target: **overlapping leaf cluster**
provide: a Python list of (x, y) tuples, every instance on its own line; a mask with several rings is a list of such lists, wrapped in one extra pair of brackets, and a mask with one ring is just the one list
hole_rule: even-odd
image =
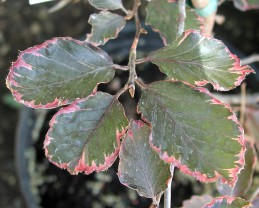
[[(56, 38), (22, 52), (11, 68), (7, 80), (7, 85), (12, 92), (16, 100), (32, 108), (53, 108), (65, 105), (50, 121), (50, 126), (44, 145), (47, 157), (55, 164), (61, 168), (66, 168), (72, 175), (82, 171), (87, 174), (104, 170), (110, 167), (119, 154), (120, 158), (119, 178), (122, 183), (138, 190), (139, 194), (153, 199), (154, 204), (158, 204), (161, 196), (171, 178), (170, 164), (176, 166), (183, 172), (191, 175), (204, 182), (212, 182), (220, 178), (232, 187), (236, 182), (238, 173), (244, 164), (244, 146), (243, 131), (230, 108), (214, 98), (206, 89), (201, 87), (210, 82), (216, 90), (229, 90), (239, 85), (246, 75), (253, 71), (247, 66), (241, 67), (239, 59), (234, 55), (230, 53), (223, 43), (196, 30), (187, 30), (180, 37), (176, 37), (175, 28), (166, 25), (175, 25), (177, 14), (176, 3), (170, 3), (166, 0), (153, 0), (148, 4), (146, 23), (161, 34), (165, 47), (138, 61), (138, 63), (151, 62), (157, 65), (161, 71), (167, 75), (167, 80), (146, 85), (140, 80), (135, 81), (141, 89), (142, 94), (138, 104), (138, 110), (141, 115), (141, 121), (128, 122), (124, 114), (124, 110), (117, 98), (126, 90), (123, 89), (115, 96), (96, 90), (99, 83), (109, 82), (114, 76), (115, 66), (108, 54), (95, 45), (103, 44), (112, 37), (116, 37), (119, 31), (124, 27), (126, 18), (106, 10), (122, 9), (125, 13), (129, 13), (123, 6), (121, 0), (89, 0), (90, 4), (103, 11), (98, 14), (91, 15), (89, 22), (92, 26), (92, 31), (85, 42), (78, 41), (71, 38)], [(201, 22), (193, 11), (188, 8), (187, 17), (187, 29), (202, 28)], [(204, 207), (218, 207), (211, 204), (222, 203), (231, 204), (233, 200), (227, 199), (220, 199)], [(161, 16), (156, 15), (160, 10)]]

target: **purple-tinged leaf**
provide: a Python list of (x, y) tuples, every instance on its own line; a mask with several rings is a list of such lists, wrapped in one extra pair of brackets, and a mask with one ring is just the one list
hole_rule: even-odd
[(109, 56), (102, 50), (86, 42), (78, 41), (68, 37), (61, 38), (56, 38), (47, 41), (40, 45), (28, 49), (21, 53), (16, 61), (12, 66), (6, 81), (8, 87), (14, 95), (15, 100), (29, 107), (36, 108), (53, 108), (70, 103), (77, 98), (84, 98), (96, 90), (98, 83), (110, 81), (114, 75), (113, 63)]
[(249, 142), (246, 142), (245, 162), (244, 170), (243, 168), (238, 175), (238, 177), (237, 181), (234, 186), (235, 187), (231, 187), (227, 184), (223, 183), (220, 181), (218, 181), (217, 186), (219, 192), (223, 195), (227, 195), (235, 197), (240, 197), (244, 196), (250, 187), (251, 186), (254, 170), (257, 160), (257, 159), (254, 148)]
[[(149, 2), (147, 7), (147, 11), (146, 24), (150, 25), (155, 31), (159, 32), (164, 43), (166, 45), (170, 43), (176, 39), (177, 35), (177, 23), (179, 14), (178, 7), (177, 3), (173, 2), (168, 2), (168, 0), (154, 0), (150, 2)], [(203, 23), (202, 25), (202, 20), (195, 12), (195, 11), (189, 8), (186, 8), (186, 13), (185, 30), (191, 29), (204, 30)]]
[(244, 146), (243, 131), (238, 122), (236, 116), (232, 113), (230, 108), (214, 98), (205, 88), (192, 88), (182, 83), (166, 81), (161, 81), (146, 85), (139, 83), (142, 89), (142, 94), (138, 105), (143, 118), (152, 125), (152, 133), (151, 142), (155, 150), (160, 153), (161, 158), (168, 163), (172, 163), (184, 173), (191, 175), (203, 182), (212, 182), (216, 180), (221, 176), (228, 184), (232, 185), (236, 182), (238, 173), (244, 164)]
[(185, 200), (183, 203), (183, 204), (182, 208), (199, 208), (203, 206), (205, 204), (210, 202), (211, 200), (212, 202), (213, 197), (208, 195), (204, 195), (202, 196), (192, 196), (189, 200)]
[(139, 121), (134, 121), (131, 125), (122, 143), (119, 155), (120, 159), (118, 174), (120, 182), (125, 185), (136, 190), (142, 196), (153, 199), (153, 204), (158, 205), (162, 194), (166, 190), (168, 182), (171, 180), (170, 166), (162, 161), (159, 156), (151, 147), (149, 143), (149, 139), (151, 132), (150, 126)]
[(247, 108), (246, 111), (246, 119), (245, 124), (246, 134), (250, 136), (249, 137), (252, 143), (254, 143), (258, 150), (259, 148), (259, 111), (257, 109), (251, 108)]
[[(252, 206), (252, 204), (248, 202), (243, 199), (237, 197), (237, 198), (227, 196), (223, 196), (214, 199), (209, 203), (208, 203), (201, 207), (204, 208), (251, 208)], [(192, 207), (195, 208), (201, 208), (199, 207)]]
[(175, 41), (161, 49), (157, 51), (147, 58), (147, 60), (152, 62), (159, 66), (160, 70), (166, 74), (170, 79), (177, 80), (193, 85), (202, 86), (208, 83), (211, 83), (215, 89), (224, 91), (231, 89), (239, 85), (243, 80), (247, 74), (254, 71), (248, 66), (240, 66), (240, 60), (235, 55), (230, 52), (222, 42), (199, 32), (199, 31), (191, 30), (187, 31)]
[(125, 18), (119, 15), (111, 13), (112, 12), (106, 11), (102, 11), (98, 14), (92, 14), (90, 17), (88, 22), (92, 25), (92, 30), (90, 35), (89, 33), (86, 40), (90, 42), (96, 46), (98, 45), (105, 44), (109, 39), (113, 39), (117, 37), (118, 33), (124, 28), (126, 22)]
[(259, 9), (259, 1), (257, 0), (234, 0), (234, 3), (235, 7), (242, 11), (245, 11), (253, 9)]
[(111, 10), (122, 9), (123, 7), (122, 1), (120, 0), (89, 0), (89, 3), (96, 8), (102, 10)]
[(125, 130), (124, 128), (129, 124), (124, 114), (123, 108), (117, 99), (117, 98), (109, 94), (101, 92), (97, 92), (84, 99), (77, 100), (69, 106), (61, 109), (52, 119), (50, 122), (50, 128), (46, 136), (44, 144), (45, 152), (50, 161), (59, 167), (66, 169), (72, 174), (76, 174), (79, 172), (83, 172), (88, 175), (94, 171), (98, 172), (102, 171), (110, 167), (118, 155), (120, 143), (120, 139), (124, 134)]

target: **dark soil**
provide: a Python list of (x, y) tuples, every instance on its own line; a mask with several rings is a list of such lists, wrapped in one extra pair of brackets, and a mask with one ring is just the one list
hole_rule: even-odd
[[(25, 207), (19, 190), (18, 182), (15, 170), (14, 155), (15, 133), (19, 110), (13, 107), (13, 103), (6, 102), (9, 92), (5, 86), (5, 78), (12, 61), (16, 60), (18, 52), (34, 45), (39, 44), (48, 39), (59, 36), (70, 36), (74, 38), (79, 38), (85, 35), (90, 28), (87, 22), (89, 15), (93, 10), (85, 0), (78, 3), (74, 3), (63, 9), (53, 14), (49, 14), (47, 10), (54, 3), (49, 3), (33, 6), (29, 6), (26, 0), (8, 0), (0, 5), (0, 114), (1, 118), (0, 123), (0, 162), (1, 166), (0, 177), (0, 207), (7, 208), (20, 208)], [(36, 146), (39, 151), (37, 158), (41, 165), (38, 170), (43, 167), (41, 172), (47, 173), (48, 177), (45, 177), (42, 183), (48, 185), (39, 185), (39, 191), (43, 198), (42, 205), (44, 208), (73, 207), (104, 207), (103, 203), (108, 207), (115, 207), (114, 204), (117, 203), (117, 207), (124, 207), (120, 204), (128, 204), (129, 207), (139, 207), (142, 205), (148, 206), (149, 200), (140, 200), (134, 191), (130, 191), (118, 183), (116, 172), (116, 166), (107, 172), (100, 175), (94, 174), (90, 176), (81, 175), (77, 176), (72, 176), (48, 163), (42, 156), (42, 141), (45, 137), (41, 136)], [(232, 4), (225, 4), (220, 7), (219, 13), (226, 15), (226, 22), (221, 26), (216, 25), (215, 29), (215, 33), (217, 37), (226, 39), (236, 47), (248, 55), (259, 51), (259, 11), (240, 12), (233, 7)], [(200, 194), (204, 191), (204, 187), (190, 178), (183, 177), (177, 173), (175, 181), (173, 184), (173, 194), (174, 207), (179, 207), (183, 198), (188, 198), (193, 194)], [(60, 181), (66, 181), (65, 185), (61, 186)], [(80, 206), (78, 201), (83, 202), (84, 205)], [(42, 131), (42, 135), (46, 134)]]

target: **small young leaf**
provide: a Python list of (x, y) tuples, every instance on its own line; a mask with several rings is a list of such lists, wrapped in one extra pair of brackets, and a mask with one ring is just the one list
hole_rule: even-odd
[(114, 10), (123, 8), (123, 5), (121, 0), (89, 0), (89, 3), (95, 7), (96, 8), (102, 10)]
[(193, 89), (186, 85), (180, 83), (165, 81), (159, 81), (146, 86), (141, 85), (142, 89), (142, 95), (138, 105), (143, 118), (152, 125), (152, 133), (151, 142), (155, 150), (159, 152), (162, 159), (177, 166), (182, 172), (193, 176), (203, 182), (213, 182), (221, 175), (231, 186), (235, 183), (238, 173), (244, 162), (243, 132), (237, 123), (236, 118), (227, 106), (225, 106), (219, 101), (212, 97), (206, 89), (202, 88)]
[[(214, 199), (209, 203), (208, 203), (201, 207), (204, 208), (248, 208), (252, 207), (252, 204), (240, 198), (236, 198), (227, 196), (223, 196)], [(192, 207), (195, 208), (201, 208), (199, 207)]]
[(102, 11), (98, 14), (92, 14), (90, 17), (88, 22), (92, 25), (92, 29), (91, 34), (87, 35), (87, 40), (97, 46), (97, 45), (104, 44), (110, 39), (116, 38), (119, 32), (124, 28), (126, 21), (122, 16), (106, 11)]
[(101, 92), (96, 92), (95, 94), (83, 99), (77, 100), (69, 106), (62, 109), (55, 115), (50, 122), (50, 128), (45, 138), (44, 146), (46, 155), (52, 163), (56, 164), (58, 167), (66, 169), (72, 174), (76, 174), (79, 172), (84, 172), (88, 175), (94, 171), (98, 172), (106, 169), (111, 166), (117, 156), (119, 151), (120, 139), (124, 132), (124, 127), (128, 125), (128, 121), (124, 115), (123, 108), (116, 98), (109, 94)]
[(212, 196), (206, 195), (202, 195), (204, 196), (192, 196), (189, 200), (185, 200), (183, 203), (183, 204), (182, 208), (199, 208), (203, 206), (201, 205), (203, 205), (210, 202), (213, 199)]
[(245, 11), (253, 9), (259, 9), (259, 1), (257, 0), (234, 0), (234, 3), (235, 7), (242, 11)]
[(223, 43), (211, 37), (206, 36), (197, 31), (188, 30), (175, 41), (169, 45), (159, 50), (146, 59), (159, 66), (160, 70), (173, 79), (188, 83), (192, 85), (202, 86), (210, 82), (216, 90), (228, 90), (233, 88), (240, 84), (244, 80), (245, 75), (254, 71), (248, 66), (240, 67), (240, 60), (228, 50)]
[(243, 168), (238, 175), (238, 179), (233, 188), (219, 181), (217, 185), (219, 192), (224, 195), (227, 195), (235, 197), (240, 197), (244, 196), (248, 189), (250, 188), (252, 181), (255, 165), (257, 161), (257, 159), (254, 148), (253, 147), (250, 142), (246, 142), (245, 162), (244, 170)]
[(120, 182), (129, 187), (137, 190), (138, 193), (142, 196), (153, 199), (153, 203), (158, 205), (161, 197), (162, 193), (166, 190), (168, 181), (171, 180), (170, 166), (162, 161), (159, 157), (157, 153), (151, 148), (149, 143), (149, 139), (151, 132), (150, 127), (140, 121), (134, 121), (126, 134), (121, 147), (119, 155), (120, 159), (118, 174)]
[(98, 83), (110, 81), (114, 77), (113, 63), (109, 56), (102, 50), (88, 43), (75, 40), (71, 38), (66, 37), (64, 38), (55, 38), (46, 42), (41, 45), (30, 48), (20, 54), (17, 61), (11, 67), (7, 80), (7, 85), (17, 101), (29, 107), (36, 108), (53, 108), (70, 103), (77, 98), (83, 98), (94, 92), (98, 84)]
[[(168, 0), (154, 0), (150, 2), (149, 2), (147, 7), (147, 11), (146, 24), (151, 25), (151, 26), (154, 30), (159, 32), (163, 40), (165, 45), (169, 44), (170, 43), (176, 39), (177, 35), (177, 23), (179, 14), (177, 2), (168, 2)], [(189, 8), (186, 8), (186, 13), (185, 30), (192, 29), (203, 30), (201, 19), (196, 15), (195, 11)]]

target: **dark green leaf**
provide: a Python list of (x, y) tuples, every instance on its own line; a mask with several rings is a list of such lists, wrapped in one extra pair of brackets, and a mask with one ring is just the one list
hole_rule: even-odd
[[(252, 205), (244, 200), (240, 198), (229, 197), (227, 196), (224, 196), (216, 198), (213, 201), (201, 207), (204, 208), (247, 208), (252, 207)], [(199, 207), (192, 207), (195, 208), (201, 208)]]
[(59, 167), (66, 169), (72, 174), (76, 174), (79, 172), (85, 172), (87, 175), (94, 171), (98, 172), (106, 169), (113, 163), (117, 156), (119, 151), (120, 139), (124, 133), (124, 129), (128, 124), (126, 117), (125, 119), (123, 108), (116, 98), (106, 93), (98, 92), (96, 94), (76, 101), (69, 106), (62, 109), (53, 117), (50, 123), (50, 128), (46, 136), (44, 145), (47, 157), (55, 164)]
[[(152, 1), (148, 3), (147, 10), (146, 24), (151, 25), (152, 28), (160, 33), (165, 45), (170, 43), (176, 39), (177, 33), (177, 22), (179, 14), (177, 2), (170, 2), (169, 4), (168, 0), (152, 0)], [(201, 20), (192, 9), (188, 8), (187, 7), (186, 11), (185, 30), (192, 29), (199, 29), (203, 30), (203, 28)]]
[(240, 197), (244, 196), (246, 192), (247, 192), (251, 185), (254, 171), (255, 165), (257, 161), (257, 159), (254, 148), (253, 147), (248, 141), (246, 144), (245, 160), (245, 164), (244, 169), (242, 169), (238, 175), (238, 179), (236, 183), (233, 188), (228, 185), (223, 183), (220, 180), (217, 184), (219, 192), (224, 195), (227, 195), (236, 197)]
[(245, 75), (254, 71), (248, 66), (240, 67), (240, 60), (234, 55), (230, 53), (230, 52), (223, 43), (211, 37), (205, 36), (199, 32), (190, 30), (186, 32), (175, 41), (169, 45), (156, 52), (147, 59), (159, 66), (160, 70), (169, 76), (169, 78), (189, 83), (192, 85), (202, 86), (208, 83), (213, 84), (214, 88), (218, 90), (228, 90), (233, 88), (240, 84), (245, 77)]
[(122, 143), (119, 156), (120, 160), (118, 174), (121, 183), (131, 188), (136, 189), (139, 194), (144, 197), (153, 199), (154, 204), (159, 204), (160, 198), (163, 192), (166, 190), (168, 181), (171, 180), (170, 166), (162, 161), (159, 157), (157, 153), (151, 148), (149, 143), (149, 139), (151, 132), (150, 127), (140, 121), (134, 121), (131, 125)]
[(107, 11), (102, 11), (98, 14), (92, 14), (90, 17), (88, 22), (92, 25), (92, 30), (90, 35), (88, 35), (87, 40), (95, 45), (105, 44), (109, 39), (113, 39), (117, 37), (118, 33), (124, 28), (126, 22), (124, 18), (124, 17), (121, 16)]
[(96, 90), (98, 83), (110, 81), (114, 75), (113, 63), (109, 56), (104, 51), (85, 42), (81, 42), (67, 37), (65, 38), (57, 38), (47, 41), (41, 45), (28, 49), (20, 54), (19, 58), (11, 67), (7, 80), (7, 85), (12, 92), (16, 100), (32, 108), (54, 108), (61, 105), (67, 104), (78, 98), (84, 98)]
[(96, 8), (102, 10), (106, 10), (104, 9), (110, 10), (114, 10), (123, 8), (123, 5), (121, 0), (89, 0), (89, 3), (92, 5)]
[(214, 181), (221, 175), (229, 184), (233, 185), (236, 180), (238, 172), (243, 165), (244, 150), (243, 141), (243, 135), (239, 125), (236, 122), (236, 118), (227, 106), (225, 106), (217, 100), (212, 97), (206, 89), (202, 88), (193, 89), (185, 84), (166, 81), (160, 81), (147, 86), (142, 86), (142, 95), (139, 104), (139, 109), (142, 114), (143, 119), (147, 120), (152, 126), (152, 143), (154, 147), (160, 154), (162, 159), (179, 167), (182, 172), (193, 176), (204, 182), (210, 182)]

